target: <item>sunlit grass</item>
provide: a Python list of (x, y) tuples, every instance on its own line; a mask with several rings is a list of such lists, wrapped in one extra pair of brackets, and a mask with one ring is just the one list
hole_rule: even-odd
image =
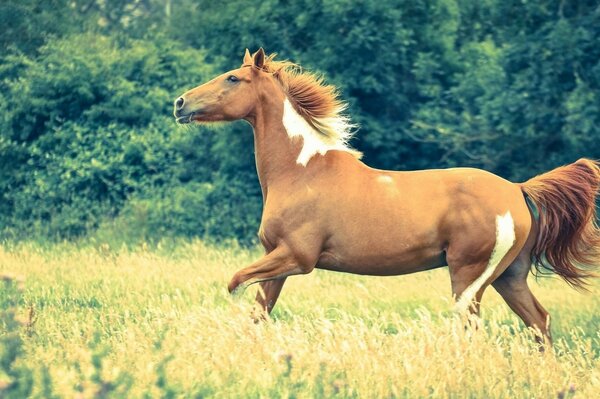
[[(306, 276), (289, 278), (271, 321), (255, 324), (251, 317), (255, 287), (251, 287), (241, 298), (231, 299), (225, 287), (235, 271), (259, 257), (261, 251), (236, 248), (217, 249), (198, 242), (165, 248), (112, 249), (107, 246), (54, 245), (46, 248), (24, 244), (0, 247), (0, 274), (9, 273), (25, 278), (18, 312), (24, 320), (21, 332), (24, 352), (18, 363), (34, 375), (33, 396), (44, 397), (42, 377), (47, 368), (53, 394), (64, 398), (121, 397), (343, 397), (526, 398), (597, 397), (600, 390), (600, 303), (598, 284), (590, 294), (579, 294), (557, 279), (545, 279), (533, 285), (534, 292), (553, 317), (554, 348), (541, 355), (530, 333), (491, 288), (484, 297), (482, 327), (475, 331), (465, 331), (464, 322), (453, 315), (449, 280), (446, 269), (400, 277), (366, 277), (319, 271)], [(3, 378), (0, 372), (0, 398)]]

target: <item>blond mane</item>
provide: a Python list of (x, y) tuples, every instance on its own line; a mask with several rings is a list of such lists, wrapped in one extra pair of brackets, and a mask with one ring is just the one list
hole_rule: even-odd
[(262, 69), (275, 77), (283, 87), (295, 109), (314, 129), (319, 135), (319, 139), (328, 145), (344, 149), (360, 159), (363, 154), (349, 147), (349, 142), (357, 126), (351, 123), (350, 118), (343, 113), (347, 108), (347, 104), (340, 99), (338, 90), (335, 86), (326, 84), (322, 76), (316, 74), (303, 71), (300, 66), (289, 61), (274, 61), (276, 54), (272, 54), (266, 57)]

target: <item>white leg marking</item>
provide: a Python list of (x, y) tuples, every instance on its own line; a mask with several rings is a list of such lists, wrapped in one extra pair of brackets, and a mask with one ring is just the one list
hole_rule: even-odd
[(300, 114), (298, 114), (288, 99), (284, 100), (283, 124), (290, 138), (297, 137), (302, 137), (303, 141), (303, 145), (296, 162), (301, 165), (306, 166), (311, 158), (317, 154), (323, 155), (330, 150), (339, 150), (348, 151), (349, 149), (343, 143), (330, 143), (326, 142), (327, 138), (323, 135), (315, 130)]
[(509, 210), (504, 216), (498, 215), (496, 218), (496, 242), (487, 266), (483, 273), (468, 287), (464, 290), (454, 309), (458, 312), (465, 312), (470, 306), (477, 293), (485, 283), (492, 275), (504, 257), (509, 252), (515, 241), (515, 232), (513, 219)]

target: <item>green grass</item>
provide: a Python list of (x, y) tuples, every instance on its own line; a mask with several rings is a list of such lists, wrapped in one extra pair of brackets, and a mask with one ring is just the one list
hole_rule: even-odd
[(600, 393), (600, 289), (597, 283), (590, 294), (577, 293), (558, 279), (544, 279), (532, 284), (537, 297), (552, 314), (555, 347), (540, 355), (532, 336), (491, 288), (484, 297), (481, 327), (476, 331), (464, 328), (464, 321), (453, 314), (449, 280), (446, 269), (400, 277), (366, 277), (319, 271), (303, 276), (289, 278), (271, 320), (256, 325), (251, 318), (255, 286), (238, 298), (230, 298), (225, 287), (234, 272), (262, 255), (259, 250), (245, 250), (234, 246), (219, 249), (197, 242), (162, 248), (112, 249), (107, 246), (49, 245), (21, 244), (0, 246), (0, 274), (22, 277), (22, 283), (8, 277), (3, 279), (0, 349), (0, 397), (75, 398), (276, 397), (445, 398), (519, 398), (597, 397)]

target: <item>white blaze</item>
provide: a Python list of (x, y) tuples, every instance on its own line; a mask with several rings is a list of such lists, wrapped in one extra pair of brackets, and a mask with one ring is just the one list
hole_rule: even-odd
[(287, 98), (284, 101), (283, 124), (290, 138), (298, 137), (302, 137), (303, 141), (302, 148), (297, 159), (297, 163), (306, 166), (311, 158), (317, 154), (323, 155), (330, 150), (348, 150), (343, 144), (329, 144), (325, 142), (326, 138), (318, 132), (300, 115), (296, 111)]
[(455, 307), (456, 311), (463, 312), (467, 310), (470, 306), (477, 293), (485, 283), (492, 275), (504, 257), (509, 251), (513, 245), (515, 240), (515, 232), (513, 219), (509, 210), (504, 216), (498, 215), (496, 218), (496, 242), (487, 266), (483, 273), (463, 292)]

